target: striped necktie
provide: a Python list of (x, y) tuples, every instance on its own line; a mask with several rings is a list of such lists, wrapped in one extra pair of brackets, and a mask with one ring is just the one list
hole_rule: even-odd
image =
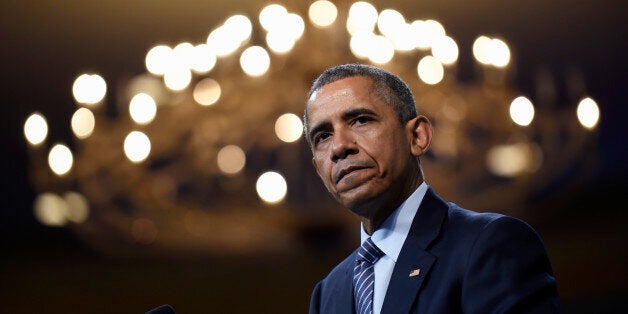
[(375, 278), (374, 277), (374, 263), (384, 254), (373, 242), (370, 237), (369, 237), (358, 250), (358, 256), (356, 260), (356, 265), (354, 269), (354, 275), (353, 280), (354, 288), (355, 308), (357, 314), (369, 314), (373, 313), (373, 295)]

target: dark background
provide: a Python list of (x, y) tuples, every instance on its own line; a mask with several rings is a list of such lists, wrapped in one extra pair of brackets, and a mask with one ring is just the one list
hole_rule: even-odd
[[(75, 76), (86, 71), (98, 72), (110, 83), (121, 77), (143, 73), (145, 52), (158, 42), (195, 41), (206, 37), (209, 31), (230, 14), (243, 13), (253, 18), (266, 3), (248, 0), (212, 1), (93, 1), (43, 1), (4, 1), (0, 4), (1, 74), (1, 142), (2, 206), (0, 210), (0, 312), (13, 313), (140, 313), (163, 303), (172, 303), (179, 313), (248, 313), (253, 308), (265, 313), (305, 313), (312, 286), (347, 252), (297, 252), (288, 256), (258, 256), (254, 259), (206, 258), (195, 260), (157, 258), (115, 258), (99, 254), (86, 245), (68, 228), (44, 227), (35, 221), (31, 208), (35, 193), (27, 174), (28, 155), (22, 129), (25, 120), (32, 111), (41, 111), (49, 121), (49, 141), (71, 138), (66, 124), (75, 107), (70, 91)], [(553, 264), (566, 313), (613, 313), (627, 311), (628, 274), (626, 194), (625, 189), (628, 177), (625, 118), (627, 114), (627, 30), (622, 1), (506, 1), (486, 0), (470, 1), (374, 1), (378, 9), (395, 8), (409, 18), (433, 18), (439, 20), (462, 47), (470, 47), (477, 36), (482, 34), (499, 35), (509, 42), (517, 70), (515, 80), (520, 90), (533, 94), (533, 78), (538, 67), (547, 67), (561, 83), (570, 70), (582, 71), (587, 91), (601, 106), (598, 151), (598, 166), (592, 179), (560, 199), (545, 203), (557, 214), (535, 226), (545, 241)], [(461, 63), (460, 80), (470, 79)]]

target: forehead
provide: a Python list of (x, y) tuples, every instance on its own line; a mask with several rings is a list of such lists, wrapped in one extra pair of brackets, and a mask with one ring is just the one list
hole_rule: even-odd
[(313, 123), (318, 120), (321, 120), (338, 113), (357, 108), (367, 108), (377, 112), (390, 107), (381, 100), (373, 91), (373, 83), (370, 78), (362, 76), (355, 76), (346, 78), (324, 85), (312, 94), (308, 102), (308, 112), (309, 120)]
[(311, 95), (309, 102), (319, 102), (325, 100), (326, 97), (335, 96), (346, 96), (355, 95), (356, 93), (361, 94), (361, 92), (367, 92), (372, 84), (372, 80), (370, 78), (362, 76), (352, 76), (329, 83), (322, 86)]

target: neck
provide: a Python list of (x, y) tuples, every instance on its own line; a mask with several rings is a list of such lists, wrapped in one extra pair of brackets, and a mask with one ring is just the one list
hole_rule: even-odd
[(362, 218), (361, 221), (365, 232), (370, 236), (374, 233), (375, 230), (377, 230), (383, 221), (379, 222), (376, 226), (374, 221), (368, 219)]
[(371, 217), (360, 217), (363, 227), (365, 231), (369, 236), (373, 234), (390, 215), (406, 200), (411, 196), (418, 187), (422, 184), (423, 180), (420, 175), (417, 180), (413, 180), (413, 184), (409, 184), (395, 197), (391, 199), (393, 200), (385, 203), (387, 205), (379, 206), (378, 210), (374, 211), (374, 215)]

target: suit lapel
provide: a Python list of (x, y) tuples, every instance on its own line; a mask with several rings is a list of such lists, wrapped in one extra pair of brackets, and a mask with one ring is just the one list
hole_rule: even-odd
[(334, 281), (334, 287), (331, 289), (332, 293), (329, 298), (334, 301), (325, 302), (331, 306), (320, 313), (340, 314), (353, 313), (354, 309), (353, 286), (352, 278), (353, 276), (353, 269), (352, 265), (354, 265), (357, 254), (357, 250), (347, 259), (352, 262), (346, 263), (346, 264), (339, 280)]
[(448, 205), (429, 188), (418, 210), (394, 268), (385, 298), (381, 313), (409, 313), (416, 299), (423, 282), (437, 258), (425, 250), (438, 235), (447, 212)]

